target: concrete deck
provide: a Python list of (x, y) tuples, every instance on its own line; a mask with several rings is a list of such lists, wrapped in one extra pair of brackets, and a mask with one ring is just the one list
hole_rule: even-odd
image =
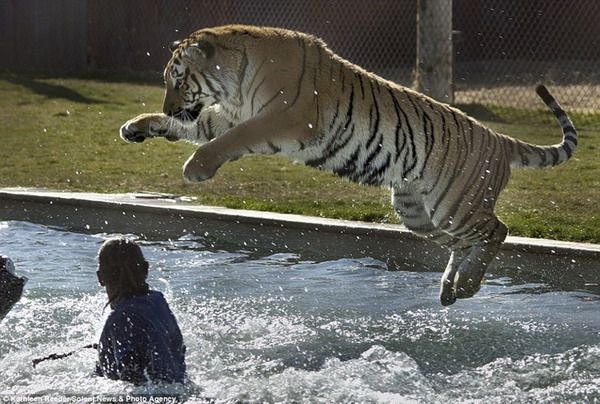
[[(18, 220), (59, 227), (77, 232), (98, 233), (133, 233), (145, 238), (154, 239), (178, 238), (187, 234), (205, 237), (217, 248), (255, 251), (262, 254), (281, 252), (294, 252), (304, 259), (323, 260), (345, 257), (372, 257), (386, 262), (389, 269), (411, 269), (443, 271), (449, 254), (437, 245), (417, 237), (401, 226), (319, 218), (306, 216), (193, 205), (184, 199), (169, 195), (144, 193), (130, 194), (106, 194), (63, 192), (38, 189), (12, 188), (0, 188), (0, 220)], [(564, 288), (600, 288), (600, 245), (514, 237), (509, 237), (490, 271), (497, 274), (507, 274), (522, 281), (544, 282)]]

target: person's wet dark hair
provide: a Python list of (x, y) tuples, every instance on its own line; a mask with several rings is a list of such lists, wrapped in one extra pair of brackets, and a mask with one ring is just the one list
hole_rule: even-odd
[(149, 290), (146, 280), (148, 269), (148, 262), (146, 261), (140, 248), (135, 242), (124, 238), (108, 239), (102, 246), (99, 251), (98, 256), (99, 265), (98, 276), (100, 283), (110, 289), (108, 304), (114, 305), (122, 298), (130, 295), (147, 293)]

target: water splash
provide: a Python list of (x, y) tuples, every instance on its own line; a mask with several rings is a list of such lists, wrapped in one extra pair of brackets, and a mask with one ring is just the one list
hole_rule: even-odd
[(384, 263), (368, 258), (318, 262), (303, 261), (301, 252), (258, 257), (243, 251), (231, 252), (213, 249), (207, 239), (190, 237), (162, 242), (141, 242), (143, 251), (151, 265), (149, 284), (165, 294), (179, 322), (186, 343), (189, 383), (185, 386), (158, 386), (150, 384), (140, 387), (91, 376), (96, 358), (94, 350), (81, 350), (68, 359), (44, 362), (34, 369), (30, 360), (56, 352), (70, 351), (96, 341), (109, 309), (103, 310), (106, 298), (95, 279), (97, 249), (109, 235), (81, 235), (20, 222), (0, 222), (1, 251), (14, 259), (19, 273), (30, 277), (24, 296), (0, 325), (0, 391), (6, 395), (123, 395), (172, 394), (193, 400), (213, 397), (218, 402), (242, 401), (401, 402), (509, 401), (572, 402), (600, 400), (600, 316), (597, 296), (589, 293), (556, 291), (537, 284), (516, 284), (508, 277), (491, 279), (476, 298), (459, 302), (450, 309), (437, 304), (438, 273), (406, 271), (388, 272)]

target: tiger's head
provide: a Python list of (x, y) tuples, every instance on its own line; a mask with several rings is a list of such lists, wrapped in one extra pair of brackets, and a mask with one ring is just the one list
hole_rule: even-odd
[(172, 57), (167, 64), (164, 73), (164, 80), (166, 88), (163, 104), (163, 112), (167, 115), (178, 119), (184, 122), (191, 122), (197, 119), (202, 109), (221, 102), (237, 93), (237, 67), (239, 63), (237, 53), (216, 44), (213, 37), (196, 33), (181, 42), (177, 41), (171, 44)]

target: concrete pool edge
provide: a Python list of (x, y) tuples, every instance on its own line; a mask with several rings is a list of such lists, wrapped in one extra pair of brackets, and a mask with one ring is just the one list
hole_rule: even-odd
[[(379, 224), (287, 214), (233, 209), (191, 204), (173, 196), (148, 193), (114, 194), (85, 193), (22, 188), (0, 188), (0, 220), (12, 220), (25, 221), (91, 233), (133, 233), (149, 238), (163, 237), (176, 238), (189, 234), (212, 238), (218, 244), (225, 243), (243, 249), (276, 253), (302, 251), (307, 258), (330, 259), (337, 257), (371, 257), (382, 260), (392, 267), (404, 267), (417, 264), (433, 271), (443, 271), (447, 257), (447, 251), (430, 242), (419, 238), (400, 225)], [(530, 273), (545, 279), (575, 279), (589, 284), (600, 283), (600, 245), (518, 237), (509, 237), (504, 245), (496, 266), (510, 267), (518, 271), (525, 267), (522, 274), (526, 279)]]

